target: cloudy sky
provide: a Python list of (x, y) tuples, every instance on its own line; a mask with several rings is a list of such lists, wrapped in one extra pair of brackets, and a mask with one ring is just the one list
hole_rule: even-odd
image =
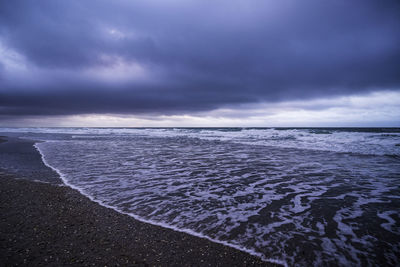
[(325, 126), (400, 126), (400, 0), (338, 0), (332, 1), (310, 0), (115, 0), (69, 0), (13, 0), (0, 2), (0, 126)]

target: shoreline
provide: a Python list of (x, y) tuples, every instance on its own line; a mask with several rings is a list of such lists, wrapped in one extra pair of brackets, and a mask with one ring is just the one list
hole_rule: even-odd
[[(57, 183), (38, 183), (14, 173), (0, 168), (0, 207), (1, 211), (0, 244), (1, 256), (0, 261), (7, 265), (25, 264), (30, 265), (46, 264), (63, 265), (136, 265), (145, 266), (149, 265), (220, 266), (281, 266), (263, 260), (240, 250), (193, 235), (137, 220), (131, 216), (116, 211), (91, 200), (76, 190), (68, 186), (57, 186)], [(30, 142), (24, 141), (23, 147)], [(37, 150), (37, 157), (42, 157)], [(5, 152), (0, 149), (0, 155)], [(7, 143), (0, 143), (0, 147)], [(42, 167), (49, 168), (42, 163)]]

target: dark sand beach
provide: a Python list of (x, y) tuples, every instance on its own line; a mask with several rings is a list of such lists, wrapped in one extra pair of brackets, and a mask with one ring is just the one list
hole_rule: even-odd
[[(93, 202), (75, 190), (61, 184), (56, 173), (43, 164), (39, 154), (32, 146), (33, 141), (8, 138), (7, 143), (2, 136), (0, 145), (0, 261), (2, 266), (24, 265), (35, 266), (39, 265), (54, 266), (74, 265), (115, 266), (121, 265), (162, 266), (268, 266), (274, 265), (239, 250), (186, 234), (144, 223)], [(47, 183), (35, 182), (31, 180), (47, 181)]]

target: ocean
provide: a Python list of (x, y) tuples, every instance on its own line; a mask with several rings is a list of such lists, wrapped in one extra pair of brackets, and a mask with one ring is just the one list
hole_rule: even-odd
[(76, 189), (94, 201), (143, 221), (202, 237), (258, 255), (265, 260), (292, 266), (379, 266), (400, 265), (400, 128), (0, 128), (1, 132), (42, 141), (35, 144), (46, 165), (58, 172), (65, 184)]

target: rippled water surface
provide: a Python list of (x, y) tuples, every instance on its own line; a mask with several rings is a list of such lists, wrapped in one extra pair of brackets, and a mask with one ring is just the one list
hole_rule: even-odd
[(36, 144), (47, 163), (61, 172), (67, 182), (93, 198), (118, 210), (134, 214), (144, 219), (179, 229), (184, 229), (238, 246), (263, 255), (267, 259), (277, 259), (290, 265), (400, 265), (400, 129), (123, 129), (76, 129), (17, 129), (26, 136), (48, 141)]

